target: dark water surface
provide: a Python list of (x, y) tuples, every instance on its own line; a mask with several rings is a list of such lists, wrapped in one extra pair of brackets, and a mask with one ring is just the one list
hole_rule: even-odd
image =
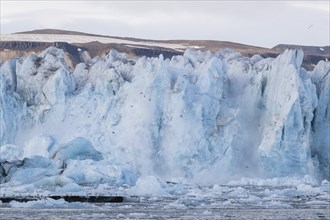
[(205, 207), (177, 209), (157, 209), (147, 207), (121, 208), (114, 206), (110, 206), (100, 209), (38, 209), (16, 208), (0, 208), (0, 219), (23, 219), (27, 220), (38, 219), (310, 219), (314, 220), (321, 219), (330, 219), (329, 210), (317, 208), (318, 209), (252, 209), (248, 208), (226, 209), (221, 209)]
[(278, 187), (262, 186), (237, 186), (199, 187), (195, 188), (189, 187), (179, 195), (178, 188), (173, 191), (177, 194), (168, 194), (168, 196), (128, 196), (120, 203), (84, 203), (76, 202), (70, 203), (63, 200), (48, 199), (44, 198), (38, 201), (30, 202), (18, 202), (4, 203), (0, 204), (0, 219), (22, 219), (26, 220), (39, 219), (45, 219), (50, 220), (63, 219), (190, 219), (262, 219), (308, 219), (312, 220), (325, 219), (330, 219), (330, 200), (329, 185), (323, 185), (320, 187), (312, 187), (307, 185), (299, 186), (282, 186)]

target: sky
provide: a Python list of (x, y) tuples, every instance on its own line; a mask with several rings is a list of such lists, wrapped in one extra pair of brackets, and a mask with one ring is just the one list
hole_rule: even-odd
[(68, 1), (60, 0), (54, 1), (50, 0), (46, 1), (39, 0), (29, 1), (22, 0), (18, 1), (6, 0), (0, 0), (1, 6), (1, 34), (47, 28), (80, 31), (88, 33), (116, 36), (166, 40), (173, 39), (219, 40), (236, 42), (246, 44), (271, 48), (278, 44), (289, 44), (323, 46), (330, 45), (330, 0), (320, 1), (261, 1), (195, 1), (182, 0), (178, 1), (169, 0), (165, 1), (99, 1)]

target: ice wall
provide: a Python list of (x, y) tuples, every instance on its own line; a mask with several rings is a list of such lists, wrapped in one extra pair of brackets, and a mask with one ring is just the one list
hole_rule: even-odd
[(328, 179), (330, 178), (330, 115), (330, 62), (320, 61), (313, 71), (309, 74), (314, 84), (316, 85), (317, 95), (319, 102), (318, 106), (314, 113), (315, 115), (312, 126), (312, 130), (314, 134), (313, 138), (312, 147), (313, 156), (317, 158), (320, 164), (319, 165), (322, 175)]
[[(78, 167), (84, 167), (96, 175), (95, 181), (107, 180), (132, 185), (138, 176), (155, 176), (164, 180), (195, 182), (219, 182), (240, 176), (263, 177), (302, 175), (306, 174), (329, 178), (329, 78), (329, 62), (320, 62), (313, 72), (306, 72), (301, 66), (303, 55), (301, 51), (287, 50), (275, 59), (254, 56), (250, 59), (228, 50), (216, 53), (187, 50), (183, 56), (176, 56), (171, 59), (143, 57), (135, 61), (126, 59), (124, 55), (112, 50), (103, 58), (96, 57), (85, 63), (78, 64), (73, 72), (69, 71), (65, 62), (63, 51), (55, 48), (49, 48), (38, 56), (32, 55), (22, 59), (8, 61), (2, 64), (0, 77), (1, 85), (1, 144), (15, 144), (23, 149), (26, 157), (39, 156), (51, 161), (62, 161), (65, 165), (61, 167), (57, 164), (55, 170), (64, 169), (63, 172), (54, 171), (52, 175), (65, 176), (81, 183), (86, 179)], [(80, 140), (74, 146), (92, 156), (83, 156), (70, 148), (70, 152), (77, 153), (64, 161), (58, 156), (74, 140)], [(104, 167), (101, 174), (96, 167)]]

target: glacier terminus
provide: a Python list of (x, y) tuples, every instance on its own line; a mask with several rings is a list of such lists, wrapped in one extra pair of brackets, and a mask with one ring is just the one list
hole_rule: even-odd
[(105, 57), (95, 57), (77, 65), (73, 70), (69, 68), (63, 51), (51, 46), (40, 54), (9, 60), (1, 64), (0, 72), (0, 184), (1, 192), (24, 192), (49, 191), (57, 193), (82, 193), (86, 187), (94, 186), (94, 190), (101, 190), (105, 187), (116, 187), (131, 195), (182, 192), (183, 188), (173, 188), (186, 185), (212, 186), (216, 192), (221, 184), (242, 182), (258, 185), (258, 181), (273, 184), (292, 178), (304, 180), (325, 188), (329, 187), (330, 170), (330, 61), (320, 61), (311, 72), (302, 68), (303, 52), (298, 50), (287, 50), (276, 58), (263, 58), (257, 54), (249, 58), (227, 49), (215, 53), (188, 49), (181, 55), (166, 59), (161, 55), (155, 58), (141, 57), (135, 61), (112, 49)]

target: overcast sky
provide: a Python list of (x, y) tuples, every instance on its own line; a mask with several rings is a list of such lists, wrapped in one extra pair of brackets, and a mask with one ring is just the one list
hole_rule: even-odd
[(323, 1), (191, 1), (66, 1), (43, 1), (39, 0), (31, 1), (15, 1), (1, 0), (1, 34), (38, 29), (51, 28), (80, 31), (90, 33), (116, 36), (133, 37), (152, 39), (191, 39), (222, 40), (267, 47), (272, 47), (281, 43), (322, 46), (329, 45), (330, 31), (330, 6), (329, 0)]

